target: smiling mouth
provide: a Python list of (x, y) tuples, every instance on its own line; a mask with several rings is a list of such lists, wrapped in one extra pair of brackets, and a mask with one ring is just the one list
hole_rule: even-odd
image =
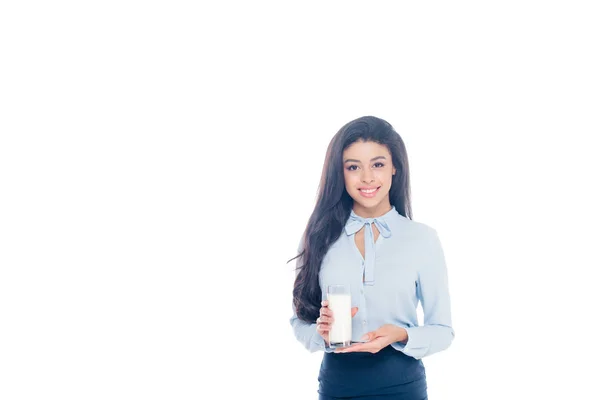
[(378, 188), (366, 189), (359, 189), (361, 192), (369, 194), (373, 193), (379, 189), (381, 187), (376, 187)]
[(359, 189), (359, 193), (360, 193), (362, 197), (371, 198), (375, 196), (377, 196), (376, 195), (381, 187), (382, 186), (380, 186), (376, 188), (364, 189)]

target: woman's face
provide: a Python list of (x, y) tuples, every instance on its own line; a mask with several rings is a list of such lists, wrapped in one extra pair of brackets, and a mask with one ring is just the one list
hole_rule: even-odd
[(343, 155), (345, 187), (348, 193), (354, 201), (354, 210), (357, 214), (365, 217), (382, 215), (390, 210), (389, 192), (392, 182), (392, 178), (396, 171), (393, 165), (391, 155), (386, 146), (370, 141), (357, 141), (344, 150)]

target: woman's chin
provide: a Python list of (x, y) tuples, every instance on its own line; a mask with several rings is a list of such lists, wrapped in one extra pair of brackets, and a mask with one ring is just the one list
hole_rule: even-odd
[(354, 203), (363, 209), (374, 210), (381, 206), (382, 200), (377, 198), (369, 199), (359, 198), (361, 199), (354, 199)]

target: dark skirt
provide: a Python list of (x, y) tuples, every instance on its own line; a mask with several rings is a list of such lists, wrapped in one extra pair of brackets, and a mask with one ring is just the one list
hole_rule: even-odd
[(427, 389), (425, 369), (422, 361), (418, 360), (392, 348), (388, 346), (375, 354), (364, 352), (342, 353), (324, 353), (319, 374), (319, 388), (320, 400), (325, 400), (341, 398), (348, 399), (355, 398), (369, 400), (383, 399), (388, 400), (427, 400)]

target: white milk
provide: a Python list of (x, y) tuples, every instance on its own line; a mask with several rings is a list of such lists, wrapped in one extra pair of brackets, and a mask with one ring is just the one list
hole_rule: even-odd
[(328, 299), (329, 303), (328, 307), (333, 313), (334, 320), (329, 333), (330, 347), (342, 346), (346, 346), (350, 345), (352, 334), (351, 300), (350, 294), (328, 294)]

